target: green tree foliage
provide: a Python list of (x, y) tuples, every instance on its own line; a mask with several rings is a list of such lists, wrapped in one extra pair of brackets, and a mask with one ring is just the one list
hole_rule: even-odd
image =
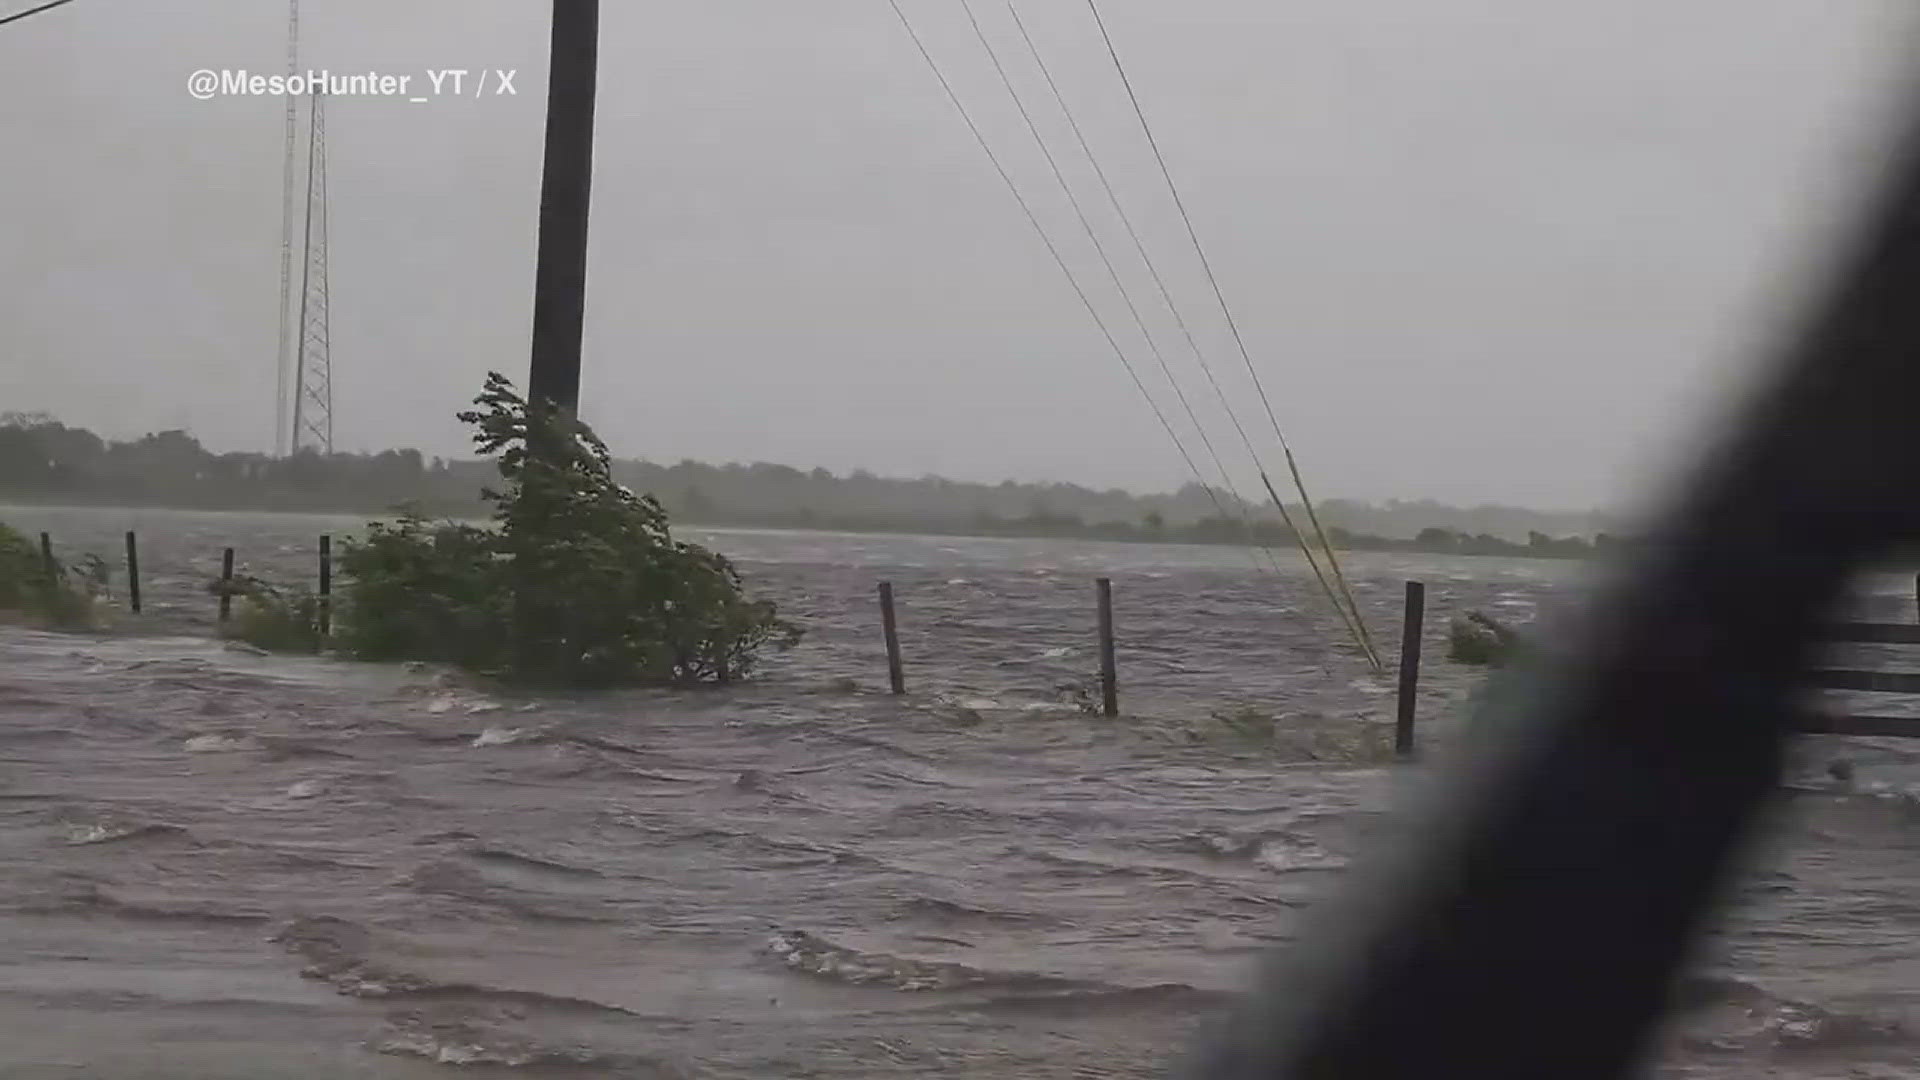
[(433, 523), (411, 509), (394, 522), (371, 522), (365, 539), (346, 541), (339, 559), (346, 604), (338, 634), (343, 649), (367, 659), (415, 659), (448, 662), (483, 671), (505, 668), (504, 644), (513, 613), (501, 539), (490, 530), (452, 522)]
[[(860, 532), (1057, 537), (1245, 545), (1249, 515), (1260, 543), (1291, 548), (1297, 541), (1269, 502), (1254, 506), (1191, 482), (1172, 494), (1137, 496), (1121, 490), (1098, 491), (1070, 484), (962, 483), (935, 477), (883, 478), (858, 469), (849, 476), (766, 463), (713, 465), (686, 460), (670, 465), (625, 459), (610, 463), (613, 479), (635, 490), (662, 493), (679, 521), (704, 525), (825, 529)], [(39, 413), (0, 413), (0, 498), (80, 504), (161, 505), (201, 509), (336, 510), (373, 511), (408, 503), (441, 515), (480, 516), (489, 509), (475, 494), (497, 471), (488, 460), (428, 461), (416, 450), (322, 455), (308, 448), (283, 459), (255, 453), (212, 453), (182, 431), (161, 432), (127, 442), (110, 442)], [(1329, 498), (1319, 506), (1321, 521), (1346, 533), (1337, 543), (1351, 549), (1564, 558), (1589, 557), (1597, 546), (1579, 538), (1603, 524), (1595, 515), (1548, 514), (1503, 507), (1452, 507), (1429, 501), (1369, 504)]]
[(748, 675), (766, 648), (791, 648), (801, 633), (767, 602), (748, 599), (732, 563), (713, 551), (673, 539), (660, 502), (614, 482), (608, 449), (586, 425), (547, 409), (532, 409), (502, 376), (491, 374), (473, 410), (459, 414), (475, 431), (475, 447), (494, 462), (504, 485), (482, 493), (493, 509), (493, 528), (429, 522), (413, 512), (390, 524), (375, 523), (364, 541), (347, 543), (340, 566), (347, 585), (341, 642), (347, 650), (366, 659), (442, 659), (524, 683), (586, 687), (654, 683), (725, 682)]
[(450, 511), (472, 505), (468, 493), (485, 474), (484, 463), (440, 463), (430, 470), (417, 450), (390, 450), (372, 454), (320, 454), (308, 448), (284, 458), (255, 453), (212, 453), (185, 431), (164, 431), (128, 441), (109, 442), (84, 429), (67, 427), (51, 417), (36, 413), (0, 413), (0, 497), (82, 504), (159, 505), (211, 509), (369, 509), (429, 497)]

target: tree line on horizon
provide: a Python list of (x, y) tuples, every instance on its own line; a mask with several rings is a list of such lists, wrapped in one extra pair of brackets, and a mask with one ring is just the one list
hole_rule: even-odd
[[(768, 463), (714, 465), (686, 460), (670, 465), (631, 459), (613, 462), (614, 478), (635, 491), (652, 493), (677, 520), (690, 524), (1001, 536), (1046, 536), (1212, 543), (1246, 543), (1250, 531), (1264, 544), (1296, 542), (1271, 505), (1240, 504), (1191, 482), (1174, 493), (1145, 495), (1062, 483), (973, 483), (936, 477), (888, 478), (861, 469), (845, 475)], [(494, 476), (487, 461), (430, 457), (415, 449), (322, 455), (309, 449), (285, 457), (253, 452), (213, 453), (185, 430), (167, 430), (128, 440), (110, 440), (42, 413), (0, 413), (0, 498), (22, 501), (228, 510), (371, 512), (409, 504), (428, 514), (462, 517), (482, 514), (481, 490)], [(1331, 498), (1316, 505), (1336, 545), (1353, 548), (1498, 555), (1583, 556), (1617, 543), (1599, 514), (1555, 513), (1500, 506), (1454, 507), (1427, 500), (1369, 503)]]

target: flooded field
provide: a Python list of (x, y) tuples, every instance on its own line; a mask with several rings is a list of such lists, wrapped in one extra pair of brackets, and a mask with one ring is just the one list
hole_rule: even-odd
[[(420, 1077), (457, 1075), (646, 1077), (1158, 1076), (1267, 949), (1289, 942), (1309, 904), (1336, 897), (1349, 864), (1400, 827), (1395, 811), (1422, 769), (1289, 735), (1351, 731), (1390, 719), (1393, 687), (1342, 643), (1303, 566), (1262, 575), (1235, 549), (759, 533), (706, 534), (810, 633), (752, 684), (722, 690), (527, 697), (496, 693), (435, 669), (256, 656), (214, 642), (208, 581), (229, 544), (247, 571), (275, 581), (311, 575), (318, 534), (351, 532), (355, 520), (143, 511), (5, 509), (5, 521), (116, 559), (123, 530), (140, 531), (148, 613), (88, 638), (0, 629), (0, 1012), (0, 1077)], [(1919, 746), (1861, 741), (1814, 748), (1698, 977), (1662, 1069), (1681, 1076), (1912, 1077), (1920, 967), (1920, 814), (1907, 790), (1920, 779)], [(1428, 582), (1425, 737), (1444, 740), (1480, 674), (1443, 660), (1445, 619), (1470, 607), (1521, 618), (1580, 598), (1585, 568), (1572, 563), (1359, 555), (1349, 568), (1377, 639), (1397, 643), (1402, 582)], [(1115, 580), (1123, 718), (1085, 716), (1067, 698), (1093, 672), (1093, 577)], [(887, 696), (874, 589), (884, 579), (898, 589), (910, 694)], [(1209, 714), (1245, 705), (1276, 717), (1274, 739), (1223, 730)], [(1913, 598), (1895, 583), (1865, 601), (1875, 617), (1912, 621)], [(1818, 766), (1838, 752), (1857, 764), (1851, 786), (1828, 783)]]

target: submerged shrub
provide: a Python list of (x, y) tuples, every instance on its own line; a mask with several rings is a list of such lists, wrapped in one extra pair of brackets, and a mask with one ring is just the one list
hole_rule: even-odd
[(530, 408), (503, 377), (492, 373), (474, 409), (459, 416), (475, 428), (475, 447), (495, 461), (505, 485), (482, 493), (494, 509), (492, 528), (426, 521), (412, 512), (393, 523), (374, 523), (366, 540), (346, 544), (339, 567), (346, 582), (341, 643), (361, 658), (441, 660), (526, 683), (573, 686), (730, 681), (748, 675), (766, 648), (791, 648), (801, 631), (779, 617), (772, 603), (747, 598), (732, 564), (716, 552), (671, 538), (665, 511), (652, 496), (637, 495), (612, 480), (609, 452), (589, 427), (548, 407)]
[(106, 592), (111, 573), (106, 563), (96, 555), (88, 555), (72, 567), (55, 558), (50, 565), (37, 546), (20, 532), (0, 522), (0, 611), (13, 612), (54, 629), (83, 630), (95, 627), (95, 601)]
[(1451, 619), (1449, 626), (1449, 659), (1466, 664), (1498, 666), (1508, 662), (1521, 640), (1512, 629), (1479, 611), (1471, 611)]
[(410, 511), (394, 522), (372, 522), (365, 540), (347, 541), (337, 563), (345, 582), (345, 609), (335, 634), (342, 649), (367, 660), (413, 659), (456, 663), (475, 670), (490, 671), (506, 666), (507, 576), (497, 536), (488, 530), (460, 523), (431, 523)]
[(675, 541), (668, 564), (669, 591), (664, 604), (667, 666), (661, 677), (674, 682), (728, 681), (749, 676), (767, 646), (782, 651), (797, 644), (802, 634), (797, 626), (779, 618), (774, 603), (746, 597), (737, 571), (723, 555), (693, 544)]

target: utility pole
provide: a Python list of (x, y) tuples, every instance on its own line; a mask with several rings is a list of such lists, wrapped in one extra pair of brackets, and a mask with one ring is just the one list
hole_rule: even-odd
[[(530, 363), (527, 398), (531, 416), (550, 404), (567, 416), (577, 414), (586, 280), (599, 0), (554, 0)], [(524, 671), (541, 668), (543, 623), (554, 614), (551, 605), (540, 605), (539, 548), (522, 544), (514, 554), (514, 648)], [(565, 460), (556, 452), (551, 430), (530, 426), (527, 453), (535, 461)]]
[(550, 63), (528, 397), (529, 403), (548, 400), (570, 414), (577, 410), (585, 294), (597, 57), (598, 0), (553, 0)]

